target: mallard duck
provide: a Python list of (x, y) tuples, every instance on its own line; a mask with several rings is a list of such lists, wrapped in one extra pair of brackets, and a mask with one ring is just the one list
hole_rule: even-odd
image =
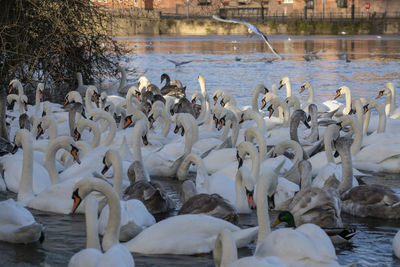
[[(343, 243), (347, 243), (356, 233), (356, 229), (354, 228), (336, 227), (338, 228), (322, 228), (327, 234), (330, 238), (333, 244), (335, 245)], [(286, 226), (289, 227), (296, 228), (295, 220), (293, 215), (291, 212), (287, 211), (283, 211), (279, 213), (278, 217), (272, 227), (274, 227), (280, 224), (281, 223), (286, 223)]]

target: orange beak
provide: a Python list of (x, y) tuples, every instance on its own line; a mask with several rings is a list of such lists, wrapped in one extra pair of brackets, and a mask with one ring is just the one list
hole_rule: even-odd
[(99, 107), (99, 98), (97, 93), (94, 93), (93, 95), (93, 99), (97, 107)]
[(336, 96), (332, 99), (337, 99), (341, 94), (340, 90), (336, 90)]
[(218, 97), (214, 96), (213, 98), (214, 102), (214, 104), (215, 106), (218, 100)]
[(40, 102), (43, 101), (43, 92), (41, 91), (39, 91), (39, 98)]
[(305, 86), (301, 86), (300, 92), (298, 93), (300, 93), (304, 92), (305, 88)]
[(64, 107), (70, 102), (68, 101), (70, 100), (66, 99), (64, 104), (63, 107)]
[(26, 102), (24, 102), (24, 107), (25, 111), (28, 111), (28, 107)]
[(265, 100), (263, 98), (261, 108), (262, 110), (266, 105), (267, 104)]
[(123, 129), (126, 129), (132, 122), (132, 121), (128, 116), (125, 120), (125, 125), (124, 123)]
[(81, 162), (78, 155), (76, 147), (75, 149), (74, 147), (71, 151), (71, 155), (74, 157), (75, 161), (79, 164), (81, 164)]
[(256, 207), (254, 201), (253, 195), (249, 192), (246, 193), (246, 194), (248, 202), (248, 205), (250, 209), (254, 209)]
[(12, 90), (13, 90), (13, 86), (11, 85), (9, 86), (9, 90), (8, 94), (11, 94)]
[(377, 99), (383, 96), (383, 90), (381, 91), (379, 91), (378, 96), (375, 98)]
[(74, 213), (78, 207), (82, 200), (78, 194), (76, 190), (73, 194), (72, 198), (74, 202), (73, 201), (72, 213)]
[(269, 113), (269, 117), (270, 119), (272, 115), (274, 111), (275, 110), (271, 107), (268, 108)]
[(221, 119), (219, 123), (218, 130), (221, 130), (224, 125), (224, 119)]
[(154, 118), (151, 117), (149, 120), (150, 121), (150, 125), (149, 128), (151, 129), (153, 125), (154, 121), (155, 122)]
[(140, 102), (141, 100), (141, 96), (140, 92), (136, 91), (135, 94), (135, 95)]

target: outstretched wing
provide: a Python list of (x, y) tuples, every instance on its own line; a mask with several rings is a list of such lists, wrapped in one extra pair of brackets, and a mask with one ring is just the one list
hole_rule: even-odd
[(245, 21), (233, 19), (222, 19), (220, 16), (216, 15), (212, 15), (213, 19), (224, 22), (235, 23), (243, 24), (246, 26), (254, 33), (261, 36), (264, 40), (273, 53), (275, 55), (280, 59), (282, 58), (272, 46), (269, 41), (265, 34), (260, 31), (256, 26)]
[(177, 62), (173, 60), (167, 59), (169, 61), (174, 64), (175, 64), (176, 67), (179, 66), (190, 63), (191, 61), (192, 63), (192, 60), (188, 61)]

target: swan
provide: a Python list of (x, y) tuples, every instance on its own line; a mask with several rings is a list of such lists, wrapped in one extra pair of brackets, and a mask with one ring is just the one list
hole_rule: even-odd
[[(189, 168), (192, 163), (196, 165), (196, 189), (201, 194), (217, 194), (231, 203), (235, 205), (239, 213), (251, 213), (252, 206), (251, 201), (246, 199), (253, 197), (250, 194), (254, 189), (254, 183), (253, 178), (249, 175), (247, 170), (242, 171), (242, 170), (236, 172), (235, 182), (233, 179), (222, 174), (218, 174), (208, 175), (207, 171), (202, 160), (198, 155), (192, 153), (187, 155), (179, 168), (177, 173), (178, 179), (182, 181), (186, 178)], [(246, 195), (246, 191), (250, 193)]]
[[(94, 266), (109, 266), (113, 265), (120, 266), (134, 266), (134, 259), (128, 250), (118, 241), (121, 217), (121, 211), (119, 199), (117, 193), (113, 190), (111, 186), (104, 181), (94, 178), (85, 178), (75, 184), (72, 197), (74, 201), (72, 212), (76, 212), (75, 211), (83, 199), (93, 191), (97, 191), (104, 194), (110, 207), (110, 212), (114, 216), (110, 216), (107, 225), (107, 229), (102, 241), (102, 247), (105, 252), (104, 254), (99, 251), (97, 252), (91, 252), (89, 257), (90, 261), (94, 261), (93, 256), (98, 258)], [(82, 258), (75, 254), (69, 263), (69, 266), (86, 266), (87, 262), (78, 262)], [(79, 252), (83, 254), (85, 252)], [(84, 259), (88, 259), (85, 256)]]
[(58, 136), (57, 123), (55, 119), (55, 118), (50, 115), (46, 115), (40, 119), (38, 126), (37, 124), (37, 129), (36, 140), (38, 140), (41, 135), (47, 130), (49, 140), (53, 140)]
[(7, 199), (9, 200), (0, 201), (0, 241), (15, 243), (23, 243), (25, 244), (35, 242), (44, 238), (43, 233), (44, 228), (42, 224), (36, 222), (34, 218), (30, 212), (25, 208), (23, 203), (14, 201), (13, 199)]
[(263, 95), (264, 95), (269, 92), (268, 88), (267, 88), (262, 84), (260, 84), (255, 87), (255, 88), (252, 95), (252, 101), (251, 103), (252, 107), (252, 111), (257, 112), (255, 113), (260, 113), (260, 110), (258, 106), (258, 98), (260, 94)]
[[(20, 192), (22, 196), (25, 193), (33, 193), (37, 194), (41, 192), (51, 184), (49, 175), (44, 167), (34, 159), (33, 144), (33, 138), (29, 131), (25, 129), (20, 129), (15, 133), (14, 143), (16, 148), (22, 147), (23, 151), (22, 156), (21, 154), (11, 155), (6, 155), (0, 159), (4, 169), (4, 180), (9, 191), (16, 192)], [(24, 202), (20, 197), (18, 200)]]
[(166, 191), (162, 188), (160, 184), (151, 182), (147, 172), (143, 165), (141, 161), (134, 161), (130, 166), (128, 170), (128, 177), (130, 181), (130, 186), (127, 187), (124, 192), (124, 199), (137, 199), (143, 202), (143, 203), (151, 214), (155, 215), (156, 214), (165, 213), (175, 209), (175, 203), (168, 195)]
[(213, 97), (213, 103), (215, 107), (217, 103), (219, 98), (223, 96), (224, 92), (221, 90), (216, 90), (215, 92), (214, 90)]
[(395, 100), (396, 92), (394, 85), (392, 82), (387, 82), (384, 89), (379, 91), (378, 96), (375, 98), (379, 98), (385, 95), (386, 97), (385, 111), (386, 115), (387, 116), (394, 119), (398, 119), (400, 116), (400, 108), (396, 108)]
[(218, 149), (225, 148), (231, 148), (236, 146), (237, 141), (239, 133), (239, 122), (237, 117), (234, 112), (231, 111), (222, 107), (216, 107), (214, 110), (214, 116), (216, 117), (213, 119), (219, 122), (218, 130), (220, 130), (223, 126), (227, 127), (226, 123), (229, 121), (231, 122), (231, 127), (232, 129), (231, 136), (227, 137), (223, 142), (218, 148)]
[[(269, 119), (270, 120), (266, 121), (266, 126), (268, 130), (275, 128), (280, 124), (280, 126), (285, 128), (289, 126), (289, 124), (290, 112), (289, 107), (286, 102), (278, 97), (274, 94), (269, 92), (264, 95), (262, 99), (262, 103), (261, 108), (262, 109), (268, 104), (266, 103), (270, 103), (270, 106), (268, 107), (269, 115)], [(283, 123), (280, 118), (278, 119), (279, 123), (276, 123), (276, 120), (272, 120), (271, 117), (277, 107), (282, 109)]]
[(17, 102), (19, 107), (19, 114), (23, 114), (25, 112), (23, 111), (28, 111), (28, 105), (27, 107), (28, 101), (27, 97), (26, 95), (22, 95), (11, 94), (7, 95), (7, 101), (9, 104), (13, 101)]
[(345, 95), (345, 105), (343, 108), (343, 104), (340, 108), (339, 106), (339, 110), (335, 112), (335, 116), (338, 116), (347, 115), (350, 113), (351, 109), (352, 97), (350, 88), (346, 86), (340, 86), (336, 91), (336, 96), (333, 98), (336, 99), (342, 95)]
[[(124, 244), (131, 252), (147, 254), (163, 254), (190, 255), (202, 253), (208, 253), (212, 251), (218, 233), (225, 229), (231, 231), (236, 243), (237, 247), (247, 246), (255, 238), (257, 234), (258, 227), (242, 229), (224, 220), (203, 214), (186, 214), (184, 215), (173, 216), (159, 222), (146, 229), (133, 239)], [(175, 234), (179, 231), (179, 235)]]
[(9, 89), (8, 94), (11, 94), (15, 88), (18, 92), (18, 95), (24, 95), (24, 91), (23, 87), (21, 83), (18, 79), (14, 79), (10, 81), (9, 85)]
[(328, 113), (336, 109), (341, 105), (338, 101), (334, 100), (330, 100), (322, 102), (323, 103), (315, 102), (314, 94), (314, 90), (310, 83), (308, 82), (304, 82), (301, 86), (300, 93), (299, 91), (300, 94), (304, 92), (307, 88), (308, 95), (307, 102), (309, 104), (313, 103), (317, 105), (318, 111), (320, 114), (323, 113)]
[(364, 108), (363, 113), (364, 111), (365, 117), (362, 125), (363, 127), (363, 135), (367, 135), (368, 126), (370, 125), (371, 114), (371, 110), (375, 108), (378, 112), (379, 116), (379, 120), (378, 127), (376, 131), (379, 135), (379, 133), (384, 133), (386, 129), (386, 116), (385, 112), (383, 108), (379, 102), (373, 99), (369, 98), (367, 98), (364, 104)]
[(224, 93), (221, 98), (220, 103), (221, 106), (227, 109), (232, 111), (233, 112), (237, 115), (238, 115), (242, 112), (241, 111), (237, 106), (236, 102), (233, 96), (229, 94), (225, 93)]
[(284, 77), (280, 80), (280, 84), (278, 88), (279, 90), (284, 86), (286, 86), (286, 98), (292, 96), (292, 92), (291, 83), (289, 77)]
[[(99, 107), (99, 101), (100, 95), (96, 87), (97, 86), (89, 85), (85, 93), (85, 106), (86, 110), (88, 113), (94, 109)], [(94, 107), (93, 103), (94, 101), (95, 105)]]
[[(170, 132), (171, 126), (171, 120), (169, 115), (170, 114), (165, 112), (165, 107), (155, 106), (153, 105), (152, 109), (149, 114), (148, 118), (150, 125), (149, 123), (149, 127), (151, 130), (155, 121), (162, 121), (163, 128), (162, 129), (159, 135), (166, 138)], [(162, 102), (157, 101), (161, 104)]]
[(394, 237), (392, 242), (392, 246), (394, 255), (398, 258), (400, 258), (400, 231), (398, 231)]
[(125, 96), (127, 92), (132, 85), (133, 84), (127, 84), (127, 82), (126, 71), (124, 67), (118, 66), (117, 69), (117, 73), (120, 72), (121, 74), (120, 82), (117, 89), (116, 87), (114, 90), (116, 89), (116, 92), (113, 93), (117, 93), (121, 96)]
[(44, 83), (38, 83), (37, 88), (35, 92), (35, 114), (37, 117), (40, 113), (41, 105), (41, 103), (43, 100)]
[[(114, 187), (120, 198), (121, 216), (121, 225), (119, 239), (121, 241), (127, 241), (131, 239), (144, 229), (154, 224), (155, 220), (146, 208), (142, 201), (136, 199), (122, 200), (123, 196), (122, 171), (122, 160), (119, 154), (116, 150), (110, 149), (105, 153), (105, 155), (103, 159), (104, 167), (101, 174), (105, 174), (109, 168), (113, 167)], [(101, 212), (99, 219), (99, 234), (105, 235), (107, 222), (110, 215), (109, 206), (105, 206)]]
[[(254, 112), (256, 111), (249, 109), (245, 109), (247, 110), (242, 111), (240, 115), (240, 119), (239, 123), (242, 123), (247, 120), (253, 120), (255, 123), (257, 127), (261, 132), (261, 133), (265, 133), (266, 131), (266, 127), (265, 122), (260, 112)], [(248, 127), (243, 126), (246, 128)]]
[(351, 187), (352, 168), (352, 163), (351, 154), (349, 150), (349, 145), (352, 139), (341, 137), (334, 142), (335, 147), (341, 158), (342, 166), (342, 178), (344, 181), (339, 188), (338, 191), (341, 196), (341, 207), (343, 212), (360, 217), (374, 217), (384, 219), (398, 219), (400, 215), (399, 211), (400, 207), (400, 198), (393, 190), (388, 187), (380, 185), (362, 185), (354, 187)]
[(237, 225), (238, 221), (238, 211), (233, 205), (217, 194), (198, 194), (197, 192), (195, 183), (191, 180), (185, 180), (181, 186), (182, 189), (181, 196), (184, 196), (181, 199), (183, 203), (182, 207), (178, 210), (178, 215), (185, 214), (205, 214), (219, 218), (227, 221)]

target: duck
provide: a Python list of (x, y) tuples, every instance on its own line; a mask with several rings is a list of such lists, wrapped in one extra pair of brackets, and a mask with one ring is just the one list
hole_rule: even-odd
[[(105, 196), (110, 207), (110, 213), (114, 216), (110, 216), (107, 225), (107, 229), (102, 241), (103, 254), (98, 248), (89, 248), (81, 251), (76, 254), (70, 259), (69, 266), (87, 266), (88, 262), (94, 263), (94, 266), (115, 264), (119, 266), (128, 266), (133, 267), (135, 266), (133, 257), (126, 247), (121, 244), (118, 239), (120, 230), (121, 210), (119, 199), (117, 194), (107, 182), (93, 177), (89, 177), (83, 179), (74, 185), (72, 197), (73, 200), (72, 213), (74, 213), (84, 198), (94, 191), (100, 192)], [(89, 231), (93, 226), (93, 222), (87, 232), (91, 234), (96, 234), (96, 231)]]
[(341, 200), (341, 208), (343, 212), (360, 217), (373, 217), (383, 219), (399, 219), (400, 196), (395, 193), (391, 188), (381, 185), (362, 185), (351, 187), (352, 167), (352, 160), (350, 150), (350, 144), (352, 140), (350, 138), (340, 137), (334, 141), (334, 145), (341, 158), (342, 166), (342, 178), (344, 181), (338, 189)]
[(43, 241), (44, 237), (44, 226), (36, 221), (31, 212), (25, 208), (23, 203), (11, 199), (0, 201), (0, 241), (14, 243), (21, 243), (26, 244), (36, 242), (40, 240)]
[(188, 180), (184, 180), (181, 186), (181, 200), (183, 204), (179, 210), (177, 215), (186, 214), (205, 214), (219, 218), (227, 221), (237, 225), (239, 217), (237, 209), (233, 205), (218, 194), (208, 194), (204, 193), (198, 194), (195, 183), (191, 180), (187, 179)]

